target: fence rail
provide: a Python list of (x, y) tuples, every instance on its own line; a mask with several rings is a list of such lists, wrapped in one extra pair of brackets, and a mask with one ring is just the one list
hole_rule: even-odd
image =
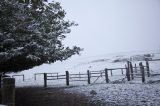
[(150, 61), (160, 61), (160, 59), (154, 59), (152, 60), (147, 60)]
[(23, 79), (23, 81), (25, 81), (25, 77), (24, 74), (20, 74), (22, 75), (12, 75), (12, 78), (18, 77), (22, 77)]

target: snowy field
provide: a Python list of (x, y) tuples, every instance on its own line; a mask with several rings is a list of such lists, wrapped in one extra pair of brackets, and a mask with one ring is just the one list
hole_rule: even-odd
[[(103, 102), (107, 105), (106, 106), (110, 105), (112, 106), (116, 105), (125, 106), (133, 106), (137, 105), (142, 106), (159, 106), (160, 104), (160, 61), (151, 61), (149, 62), (150, 66), (151, 74), (157, 74), (157, 75), (149, 77), (150, 78), (146, 77), (146, 82), (142, 84), (141, 78), (135, 78), (135, 79), (131, 81), (126, 81), (126, 77), (121, 75), (121, 70), (113, 71), (113, 76), (111, 76), (109, 72), (109, 79), (112, 81), (108, 84), (105, 83), (105, 79), (104, 77), (100, 78), (94, 83), (95, 79), (91, 78), (91, 84), (89, 85), (88, 86), (87, 81), (75, 82), (70, 82), (70, 86), (74, 86), (76, 87), (68, 88), (67, 87), (66, 92), (75, 93), (80, 94), (78, 93), (82, 93), (84, 94), (92, 100)], [(96, 56), (84, 58), (71, 59), (63, 62), (58, 62), (49, 65), (47, 64), (28, 70), (18, 73), (16, 73), (17, 75), (24, 74), (25, 78), (25, 81), (22, 81), (22, 76), (16, 77), (16, 86), (22, 87), (23, 86), (43, 86), (43, 75), (41, 75), (37, 76), (36, 80), (34, 80), (34, 74), (37, 73), (53, 73), (57, 72), (59, 74), (65, 74), (65, 71), (69, 71), (70, 74), (83, 73), (87, 73), (87, 70), (94, 71), (103, 70), (106, 68), (124, 68), (127, 60), (132, 62), (134, 65), (136, 62), (137, 66), (139, 62), (143, 62), (143, 65), (147, 64), (143, 60), (146, 58), (152, 59), (152, 60), (156, 59), (160, 59), (160, 53), (151, 52), (147, 53), (141, 52), (143, 53), (138, 53), (134, 52), (134, 53), (119, 54), (115, 54)], [(66, 86), (66, 81), (64, 80), (52, 80), (47, 82), (49, 87), (59, 87)], [(119, 79), (123, 79), (121, 78), (125, 78), (122, 82), (115, 82)], [(119, 75), (122, 77), (114, 77), (114, 75)], [(15, 75), (15, 73), (11, 73), (10, 76)]]
[(76, 87), (74, 88), (66, 89), (67, 92), (73, 93), (77, 94), (82, 93), (89, 97), (90, 98), (94, 101), (98, 101), (103, 103), (107, 105), (104, 106), (159, 106), (160, 104), (160, 84), (98, 84), (100, 85), (82, 86)]
[[(65, 75), (65, 71), (69, 71), (70, 74), (75, 74), (82, 73), (87, 74), (87, 70), (94, 71), (98, 71), (103, 70), (106, 68), (125, 68), (125, 65), (127, 60), (132, 61), (133, 64), (137, 64), (142, 61), (144, 65), (147, 64), (143, 61), (149, 53), (150, 54), (149, 58), (156, 59), (160, 59), (160, 54), (153, 52), (146, 53), (142, 52), (134, 52), (130, 53), (125, 53), (111, 54), (88, 57), (84, 58), (70, 59), (66, 61), (62, 62), (57, 62), (53, 64), (44, 64), (38, 67), (36, 67), (32, 69), (23, 71), (19, 73), (13, 73), (9, 74), (10, 76), (15, 75), (24, 75), (25, 77), (25, 81), (22, 80), (22, 76), (16, 76), (16, 86), (43, 86), (43, 74), (37, 75), (36, 80), (34, 80), (34, 74), (37, 73), (57, 73), (60, 75)], [(151, 61), (150, 63), (149, 61), (151, 73), (159, 73), (160, 67), (159, 65), (160, 61)], [(113, 74), (112, 78), (109, 72), (109, 79), (113, 81), (116, 80), (120, 79), (125, 77), (125, 71), (124, 69), (124, 74), (122, 77), (121, 70), (115, 70), (114, 72), (113, 70)], [(65, 86), (66, 81), (64, 80), (50, 80), (52, 81), (48, 81), (48, 85), (51, 86)], [(84, 81), (80, 82), (72, 82), (69, 84), (74, 85), (87, 85), (87, 81)], [(98, 79), (98, 83), (105, 83), (105, 78), (103, 77)], [(97, 78), (91, 78), (91, 83), (93, 83), (96, 79)], [(121, 75), (119, 76), (113, 76), (115, 75)], [(158, 77), (154, 77), (155, 80)], [(147, 80), (152, 80), (148, 78), (147, 78)], [(97, 82), (96, 80), (95, 84)]]

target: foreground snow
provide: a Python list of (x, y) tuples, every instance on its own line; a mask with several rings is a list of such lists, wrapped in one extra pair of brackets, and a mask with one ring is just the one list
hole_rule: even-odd
[(159, 106), (160, 102), (160, 84), (95, 84), (97, 85), (85, 86), (81, 86), (68, 89), (66, 89), (67, 92), (74, 93), (78, 93), (76, 94), (82, 93), (89, 97), (94, 101), (95, 99), (96, 101), (98, 100), (107, 104), (114, 105), (132, 106), (138, 105), (141, 106), (143, 105), (148, 106)]

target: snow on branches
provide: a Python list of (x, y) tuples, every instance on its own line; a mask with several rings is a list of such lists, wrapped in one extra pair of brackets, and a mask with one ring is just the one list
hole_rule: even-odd
[(64, 20), (65, 15), (66, 13), (65, 12), (60, 5), (61, 4), (56, 2), (48, 3), (44, 3), (41, 5), (37, 5), (36, 7), (30, 4), (16, 2), (13, 0), (8, 1), (4, 0), (5, 1), (0, 1), (0, 59), (1, 57), (0, 64), (0, 69), (1, 71), (10, 72), (14, 71), (12, 72), (22, 71), (22, 70), (31, 68), (35, 66), (40, 65), (44, 63), (52, 63), (56, 61), (62, 61), (67, 59), (73, 55), (75, 54), (79, 54), (79, 53), (82, 49), (78, 47), (74, 46), (73, 48), (65, 47), (63, 43), (62, 45), (62, 40), (65, 38), (67, 33), (70, 33), (71, 29), (70, 28), (71, 26), (75, 26), (77, 25), (73, 22), (68, 21)]

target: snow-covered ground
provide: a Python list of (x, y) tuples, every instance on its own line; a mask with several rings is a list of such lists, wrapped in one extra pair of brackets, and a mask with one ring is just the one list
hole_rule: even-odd
[(68, 92), (77, 94), (82, 93), (89, 97), (92, 100), (99, 101), (107, 104), (103, 106), (159, 106), (160, 104), (160, 84), (95, 84), (97, 85), (85, 86), (81, 86), (68, 89), (65, 90)]
[[(37, 73), (57, 73), (60, 75), (64, 75), (65, 73), (65, 71), (69, 71), (70, 74), (78, 74), (79, 72), (82, 73), (87, 73), (87, 70), (94, 71), (104, 70), (106, 68), (124, 68), (127, 60), (131, 61), (135, 64), (136, 62), (137, 64), (145, 58), (160, 59), (160, 55), (159, 53), (151, 52), (132, 52), (128, 53), (119, 53), (103, 55), (94, 56), (83, 58), (70, 59), (66, 61), (61, 62), (57, 62), (53, 64), (44, 64), (38, 67), (32, 68), (34, 69), (27, 70), (17, 73), (13, 73), (9, 74), (10, 76), (15, 75), (19, 75), (24, 74), (25, 78), (25, 81), (22, 81), (22, 76), (16, 76), (16, 86), (43, 86), (43, 75), (37, 75), (37, 77), (35, 81), (34, 78), (34, 74)], [(159, 65), (160, 61), (154, 61), (150, 62), (150, 68), (152, 73), (159, 73), (160, 67)], [(52, 81), (48, 81), (48, 85), (51, 86), (65, 86), (65, 80), (50, 80)], [(72, 82), (69, 84), (74, 85), (86, 85), (87, 83), (87, 81), (83, 81), (81, 82)], [(121, 70), (115, 70), (114, 72), (113, 70), (113, 75), (120, 75), (120, 78), (124, 78), (126, 76), (121, 76)], [(105, 79), (104, 77), (98, 79), (99, 83), (105, 83)], [(119, 79), (119, 77), (118, 76), (114, 76), (109, 78), (110, 79), (113, 81), (115, 78)], [(91, 78), (91, 83), (93, 83), (96, 79), (97, 78)], [(143, 60), (143, 64), (145, 65), (145, 63)], [(124, 73), (125, 75), (125, 70)], [(110, 77), (110, 72), (109, 75)]]
[[(93, 100), (100, 101), (112, 106), (117, 105), (122, 105), (124, 106), (128, 105), (130, 106), (135, 105), (154, 106), (159, 106), (160, 104), (160, 75), (153, 76), (149, 78), (147, 76), (146, 78), (146, 82), (142, 84), (141, 78), (136, 78), (132, 81), (127, 81), (126, 79), (120, 82), (115, 82), (119, 79), (125, 78), (126, 77), (121, 75), (121, 70), (115, 70), (117, 71), (113, 71), (113, 75), (112, 77), (109, 72), (109, 78), (112, 82), (108, 84), (105, 83), (105, 78), (103, 77), (99, 78), (97, 82), (95, 77), (95, 79), (91, 77), (91, 84), (89, 85), (88, 86), (87, 81), (75, 82), (70, 82), (71, 87), (76, 85), (76, 87), (66, 89), (67, 92), (76, 93), (82, 93), (84, 94)], [(160, 59), (160, 53), (150, 52), (149, 53), (143, 52), (139, 53), (135, 52), (130, 53), (122, 53), (105, 55), (95, 56), (84, 58), (71, 59), (63, 62), (57, 62), (53, 64), (45, 64), (41, 66), (33, 68), (33, 69), (23, 71), (19, 73), (16, 73), (17, 75), (24, 74), (25, 78), (25, 81), (22, 81), (22, 76), (16, 77), (16, 86), (43, 86), (43, 75), (38, 75), (35, 81), (34, 78), (34, 74), (37, 73), (53, 73), (57, 72), (59, 74), (65, 74), (65, 71), (69, 71), (69, 73), (75, 74), (80, 72), (81, 73), (87, 73), (87, 70), (94, 71), (103, 70), (106, 68), (124, 68), (127, 60), (132, 61), (133, 64), (137, 64), (142, 61), (144, 66), (146, 64), (144, 60), (145, 58), (154, 59)], [(150, 66), (151, 74), (160, 74), (160, 61), (151, 61), (149, 62)], [(66, 81), (64, 80), (52, 80), (47, 82), (49, 87), (57, 87), (66, 86)], [(8, 75), (15, 75), (15, 73), (12, 73)], [(120, 75), (120, 77), (116, 76), (113, 76), (116, 75)]]

